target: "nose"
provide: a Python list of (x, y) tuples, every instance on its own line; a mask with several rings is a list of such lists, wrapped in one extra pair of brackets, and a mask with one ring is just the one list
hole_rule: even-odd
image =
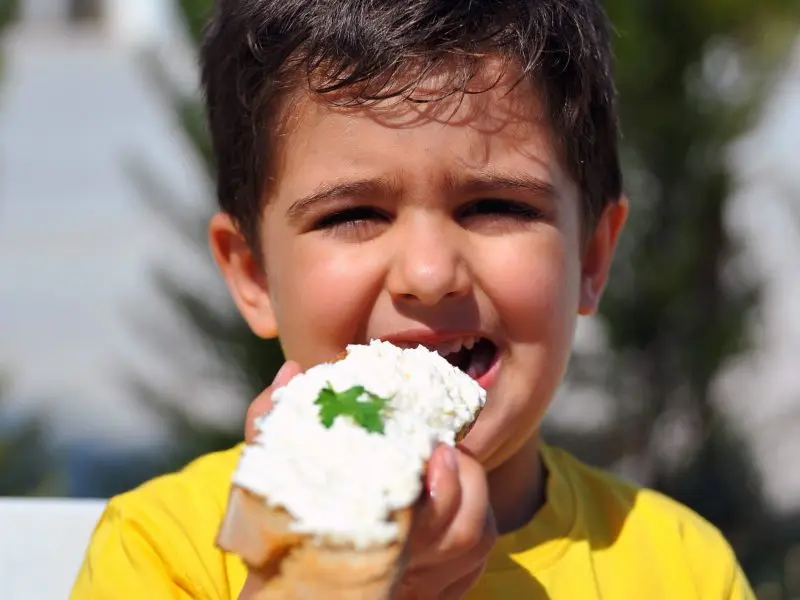
[(458, 298), (467, 294), (473, 286), (469, 268), (461, 250), (458, 232), (452, 232), (431, 222), (409, 225), (398, 240), (392, 263), (387, 278), (387, 288), (394, 300), (404, 302), (432, 306), (446, 299)]

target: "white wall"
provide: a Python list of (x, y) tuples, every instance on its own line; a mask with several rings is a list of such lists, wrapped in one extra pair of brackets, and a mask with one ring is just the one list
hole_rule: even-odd
[(61, 21), (65, 20), (68, 14), (68, 0), (19, 0), (20, 4), (20, 13), (23, 20), (29, 22), (56, 21)]

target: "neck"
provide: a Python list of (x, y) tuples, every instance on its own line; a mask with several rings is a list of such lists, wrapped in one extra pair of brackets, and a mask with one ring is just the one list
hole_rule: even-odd
[(490, 501), (495, 514), (498, 530), (501, 535), (515, 531), (527, 524), (546, 501), (545, 486), (545, 470), (540, 457), (538, 435), (534, 435), (511, 457), (498, 467), (492, 470), (487, 476), (490, 493)]

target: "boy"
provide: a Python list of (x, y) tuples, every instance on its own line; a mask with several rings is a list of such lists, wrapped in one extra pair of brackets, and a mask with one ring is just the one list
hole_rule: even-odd
[[(653, 492), (629, 486), (539, 442), (538, 427), (567, 366), (576, 318), (596, 310), (627, 210), (618, 163), (615, 97), (607, 30), (596, 0), (220, 0), (202, 51), (204, 82), (218, 170), (219, 213), (210, 224), (211, 248), (239, 310), (258, 336), (279, 336), (288, 361), (272, 386), (284, 385), (298, 371), (336, 356), (346, 345), (381, 338), (400, 344), (424, 344), (445, 354), (466, 347), (466, 367), (488, 391), (488, 405), (459, 449), (439, 448), (430, 465), (425, 502), (417, 515), (398, 599), (750, 599), (752, 593), (727, 543), (715, 529), (685, 508)], [(257, 597), (261, 576), (213, 547), (239, 450), (201, 458), (180, 473), (162, 477), (112, 501), (95, 533), (73, 593), (75, 600), (129, 597), (224, 599)], [(247, 436), (252, 435), (252, 416), (269, 409), (269, 389), (249, 410)]]

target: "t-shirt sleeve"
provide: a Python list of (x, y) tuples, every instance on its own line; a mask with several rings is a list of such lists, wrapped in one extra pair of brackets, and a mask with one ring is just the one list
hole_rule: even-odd
[(230, 466), (235, 463), (235, 454), (229, 453), (199, 460), (179, 473), (163, 476), (145, 484), (139, 488), (111, 500), (95, 528), (69, 600), (109, 600), (121, 598), (150, 598), (184, 600), (229, 600), (243, 581), (246, 574), (243, 566), (215, 546), (215, 539), (222, 518), (230, 480)]
[(169, 535), (169, 529), (175, 529), (167, 523), (167, 531), (158, 528), (159, 517), (142, 519), (126, 513), (124, 509), (111, 503), (104, 513), (95, 530), (69, 600), (109, 600), (122, 597), (158, 598), (180, 600), (204, 600), (211, 597), (196, 585), (193, 575), (194, 568), (185, 562), (186, 549), (181, 547), (180, 538)]
[[(705, 563), (701, 554), (697, 556), (698, 561), (696, 567), (700, 580), (705, 579), (706, 589), (714, 589), (714, 584), (708, 579), (715, 576), (714, 565), (717, 564), (717, 576), (721, 576), (725, 585), (725, 591), (721, 594), (716, 593), (702, 595), (703, 600), (756, 600), (756, 597), (745, 575), (731, 546), (721, 533), (714, 529), (716, 539), (706, 548)], [(712, 553), (716, 553), (716, 558), (712, 558)]]
[(697, 515), (684, 511), (687, 515), (682, 523), (683, 541), (686, 549), (690, 567), (694, 574), (694, 578), (700, 600), (756, 600), (755, 595), (739, 563), (734, 551), (728, 541), (718, 529)]
[(756, 600), (756, 597), (747, 579), (740, 566), (736, 562), (734, 570), (734, 574), (731, 582), (729, 595), (723, 600)]

